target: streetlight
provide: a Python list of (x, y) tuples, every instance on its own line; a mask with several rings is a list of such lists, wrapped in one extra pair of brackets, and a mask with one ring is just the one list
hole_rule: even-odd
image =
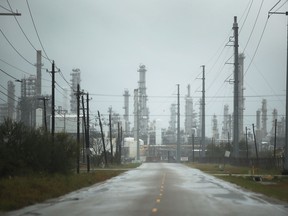
[[(288, 175), (288, 25), (287, 27), (287, 45), (286, 62), (286, 103), (285, 120), (285, 138), (284, 155), (284, 164), (282, 174), (284, 175)], [(288, 11), (284, 12), (271, 12), (271, 11), (276, 5), (268, 12), (268, 16), (271, 14), (283, 14), (287, 16), (288, 16)]]

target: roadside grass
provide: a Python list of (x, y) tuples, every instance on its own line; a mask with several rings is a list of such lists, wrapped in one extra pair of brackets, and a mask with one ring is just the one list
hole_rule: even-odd
[(108, 169), (132, 169), (136, 168), (142, 164), (140, 163), (124, 163), (120, 165), (115, 165), (111, 164), (113, 165), (110, 164), (107, 168)]
[(0, 211), (7, 211), (14, 210), (30, 205), (42, 202), (49, 199), (55, 198), (76, 190), (101, 182), (118, 175), (126, 170), (115, 170), (117, 169), (110, 170), (104, 169), (106, 170), (98, 170), (94, 172), (77, 174), (63, 175), (58, 174), (56, 175), (37, 175), (21, 177), (16, 177), (0, 179)]
[[(219, 167), (219, 164), (204, 164), (192, 163), (194, 164), (189, 163), (188, 166), (199, 169), (204, 172), (211, 174), (220, 179), (233, 183), (246, 189), (254, 192), (263, 194), (271, 198), (274, 198), (283, 201), (288, 202), (288, 177), (283, 176), (279, 176), (280, 174), (280, 170), (274, 170), (254, 169), (254, 175), (253, 172), (253, 168), (243, 167), (239, 167), (228, 165)], [(261, 181), (255, 181), (254, 176), (261, 176)], [(239, 174), (239, 176), (232, 175), (234, 174)], [(220, 175), (222, 174), (229, 174), (227, 175)]]
[(255, 181), (252, 177), (230, 176), (216, 176), (216, 177), (235, 184), (240, 186), (248, 190), (259, 193), (263, 194), (271, 198), (274, 198), (283, 201), (288, 202), (288, 178), (274, 177), (275, 178), (267, 177), (268, 178), (263, 177), (261, 181)]
[(187, 165), (193, 168), (199, 169), (207, 173), (216, 174), (234, 174), (261, 175), (280, 175), (281, 173), (281, 171), (280, 170), (272, 169), (260, 169), (256, 167), (242, 167), (232, 166), (228, 164), (225, 165), (221, 164), (214, 164), (188, 163)]

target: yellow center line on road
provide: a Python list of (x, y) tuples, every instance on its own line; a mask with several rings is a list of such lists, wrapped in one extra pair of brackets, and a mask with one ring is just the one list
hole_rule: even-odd
[[(160, 188), (160, 192), (158, 197), (156, 199), (156, 204), (159, 204), (161, 201), (162, 196), (163, 198), (164, 186), (166, 177), (166, 173), (164, 172), (162, 176)], [(158, 208), (154, 207), (153, 209), (152, 207), (152, 213), (156, 213), (158, 212)]]
[(155, 213), (159, 210), (157, 208), (153, 208), (152, 211), (152, 213)]

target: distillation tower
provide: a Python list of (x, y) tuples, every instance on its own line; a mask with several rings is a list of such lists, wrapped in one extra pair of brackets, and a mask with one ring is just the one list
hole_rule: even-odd
[(239, 57), (239, 75), (238, 80), (239, 78), (239, 104), (238, 102), (239, 112), (238, 110), (239, 117), (238, 121), (239, 125), (239, 137), (240, 139), (244, 138), (244, 121), (243, 123), (244, 115), (245, 106), (244, 89), (245, 91), (244, 84), (244, 61), (245, 57), (243, 53), (240, 53), (238, 59)]
[(147, 102), (148, 100), (146, 92), (146, 70), (147, 72), (145, 65), (140, 65), (139, 69), (138, 70), (139, 74), (138, 91), (138, 109), (139, 129), (139, 133), (140, 137), (144, 140), (144, 143), (147, 143), (148, 131), (149, 114), (149, 110), (147, 106)]
[(195, 115), (193, 107), (193, 100), (191, 96), (191, 88), (190, 83), (187, 87), (188, 93), (185, 98), (185, 132), (188, 136), (192, 136), (193, 131), (195, 131), (192, 129), (196, 128), (195, 117)]

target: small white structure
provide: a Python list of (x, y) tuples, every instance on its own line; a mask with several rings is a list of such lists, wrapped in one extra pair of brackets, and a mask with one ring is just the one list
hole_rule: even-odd
[[(77, 115), (73, 114), (66, 114), (62, 113), (64, 114), (59, 114), (55, 115), (55, 132), (76, 133), (77, 133)], [(81, 115), (80, 118), (80, 133), (84, 132), (82, 130), (83, 119)]]
[(43, 110), (41, 108), (37, 108), (36, 111), (36, 128), (40, 128), (45, 126), (43, 120)]
[[(129, 150), (129, 155), (128, 153), (129, 158), (136, 158), (137, 156), (137, 141), (132, 137), (128, 137), (124, 138), (124, 147), (128, 148)], [(139, 140), (139, 152), (142, 145), (143, 146), (144, 145), (144, 141), (140, 139)]]

